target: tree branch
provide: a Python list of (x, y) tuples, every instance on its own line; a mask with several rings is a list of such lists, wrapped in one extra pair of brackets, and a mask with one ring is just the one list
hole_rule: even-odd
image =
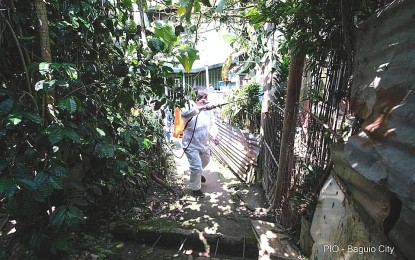
[(166, 183), (158, 177), (157, 177), (155, 173), (154, 172), (150, 174), (153, 180), (158, 184), (167, 190), (172, 193), (175, 193), (175, 191)]
[(27, 84), (28, 91), (31, 95), (32, 93), (32, 91), (30, 82), (30, 78), (27, 67), (26, 63), (21, 47), (17, 36), (12, 26), (5, 16), (2, 14), (1, 14), (6, 23), (10, 30), (19, 52), (19, 55), (21, 59), (25, 73)]

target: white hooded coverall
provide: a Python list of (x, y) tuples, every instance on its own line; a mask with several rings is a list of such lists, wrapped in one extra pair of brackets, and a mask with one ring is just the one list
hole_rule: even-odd
[[(201, 175), (204, 168), (206, 167), (210, 160), (209, 134), (215, 139), (218, 132), (218, 129), (214, 121), (213, 111), (207, 110), (199, 111), (194, 101), (189, 108), (182, 109), (181, 116), (183, 117), (186, 127), (183, 132), (183, 137), (182, 144), (189, 162), (190, 178), (189, 186), (191, 190), (201, 190)], [(195, 123), (197, 124), (195, 128)]]

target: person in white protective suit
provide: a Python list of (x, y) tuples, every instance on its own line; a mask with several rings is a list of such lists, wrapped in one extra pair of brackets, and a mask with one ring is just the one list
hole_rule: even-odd
[(213, 108), (213, 106), (208, 104), (207, 97), (208, 99), (208, 92), (206, 88), (201, 88), (201, 87), (196, 89), (196, 97), (195, 101), (191, 101), (189, 105), (181, 110), (181, 115), (184, 121), (185, 129), (184, 127), (182, 144), (187, 158), (189, 162), (190, 179), (189, 186), (192, 191), (194, 196), (199, 197), (205, 196), (201, 190), (201, 183), (206, 181), (205, 177), (202, 174), (203, 169), (206, 167), (210, 160), (209, 133), (217, 146), (218, 142), (216, 138), (218, 131), (216, 124), (215, 126), (213, 111), (209, 110)]

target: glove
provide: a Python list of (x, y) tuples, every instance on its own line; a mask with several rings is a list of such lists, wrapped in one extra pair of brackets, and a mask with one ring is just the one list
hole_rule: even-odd
[(199, 106), (199, 110), (210, 110), (216, 108), (216, 106), (212, 105), (205, 105), (200, 107)]

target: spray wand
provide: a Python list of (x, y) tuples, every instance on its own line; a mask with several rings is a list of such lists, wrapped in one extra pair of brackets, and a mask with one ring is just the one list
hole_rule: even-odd
[[(211, 110), (216, 108), (220, 108), (226, 105), (227, 105), (240, 101), (252, 98), (252, 97), (245, 97), (247, 98), (243, 98), (228, 102), (224, 103), (211, 106), (207, 106), (207, 107), (203, 109), (206, 110)], [(259, 97), (264, 95), (264, 93), (259, 94), (254, 96), (253, 97)]]

